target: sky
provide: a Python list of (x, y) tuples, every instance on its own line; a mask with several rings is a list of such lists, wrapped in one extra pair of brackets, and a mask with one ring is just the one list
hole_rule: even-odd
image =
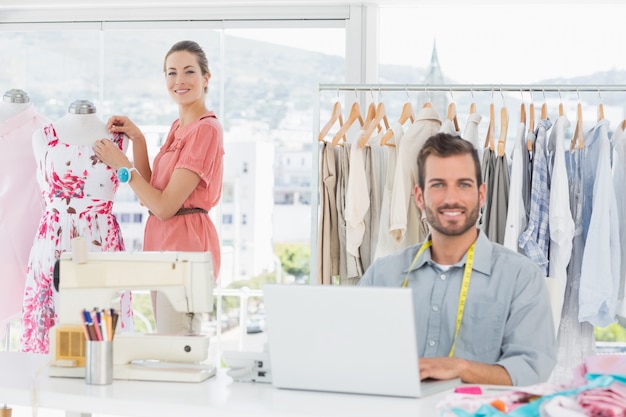
[[(379, 18), (380, 31), (379, 60), (382, 64), (394, 64), (425, 67), (429, 64), (433, 45), (436, 41), (439, 61), (445, 77), (456, 83), (475, 84), (522, 84), (535, 83), (548, 78), (579, 76), (612, 69), (626, 69), (626, 32), (625, 28), (626, 4), (607, 3), (595, 4), (566, 4), (562, 2), (557, 4), (539, 5), (459, 4), (429, 5), (417, 7), (401, 7), (381, 6)], [(239, 35), (280, 44), (299, 47), (335, 55), (343, 55), (343, 43), (337, 42), (335, 36), (340, 29), (326, 30), (306, 29), (301, 37), (285, 36), (283, 31), (241, 31)]]

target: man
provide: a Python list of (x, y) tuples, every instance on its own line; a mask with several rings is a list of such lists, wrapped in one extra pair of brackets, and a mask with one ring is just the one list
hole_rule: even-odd
[(410, 247), (396, 254), (380, 258), (369, 267), (358, 285), (368, 286), (409, 287), (413, 292), (414, 305), (420, 360), (420, 377), (440, 379), (459, 378), (468, 383), (528, 386), (547, 380), (556, 362), (556, 344), (549, 297), (542, 272), (531, 260), (489, 240), (476, 226), (480, 209), (485, 201), (486, 187), (483, 183), (478, 155), (472, 144), (459, 137), (439, 132), (427, 140), (418, 155), (418, 182), (414, 191), (416, 203), (425, 214), (431, 230), (426, 243)]

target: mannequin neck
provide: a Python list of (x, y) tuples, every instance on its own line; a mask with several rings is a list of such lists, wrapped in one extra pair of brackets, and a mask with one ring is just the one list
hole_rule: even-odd
[(110, 137), (111, 135), (108, 131), (106, 124), (95, 114), (78, 114), (68, 113), (53, 124), (59, 140), (64, 143), (72, 145), (93, 145), (97, 140)]
[(23, 111), (32, 104), (29, 103), (12, 103), (8, 102), (0, 101), (0, 122), (5, 122)]

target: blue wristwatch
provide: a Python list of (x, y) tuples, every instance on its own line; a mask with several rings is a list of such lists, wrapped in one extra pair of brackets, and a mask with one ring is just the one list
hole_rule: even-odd
[(130, 180), (132, 176), (132, 171), (134, 171), (138, 172), (136, 168), (134, 167), (129, 168), (123, 167), (122, 167), (117, 170), (117, 177), (120, 183), (128, 183)]

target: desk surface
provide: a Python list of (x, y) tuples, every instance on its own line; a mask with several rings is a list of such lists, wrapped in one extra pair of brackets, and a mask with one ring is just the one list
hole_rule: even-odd
[(36, 406), (82, 413), (145, 417), (184, 415), (189, 417), (215, 415), (222, 417), (237, 416), (270, 416), (327, 417), (351, 415), (356, 411), (360, 417), (379, 417), (392, 411), (394, 416), (437, 416), (436, 405), (447, 393), (441, 393), (420, 399), (315, 392), (278, 389), (267, 383), (243, 383), (235, 382), (223, 372), (201, 383), (179, 383), (126, 381), (116, 380), (109, 386), (92, 386), (85, 384), (83, 379), (48, 377), (47, 372), (48, 355), (7, 352), (0, 352), (0, 403), (19, 406)]

